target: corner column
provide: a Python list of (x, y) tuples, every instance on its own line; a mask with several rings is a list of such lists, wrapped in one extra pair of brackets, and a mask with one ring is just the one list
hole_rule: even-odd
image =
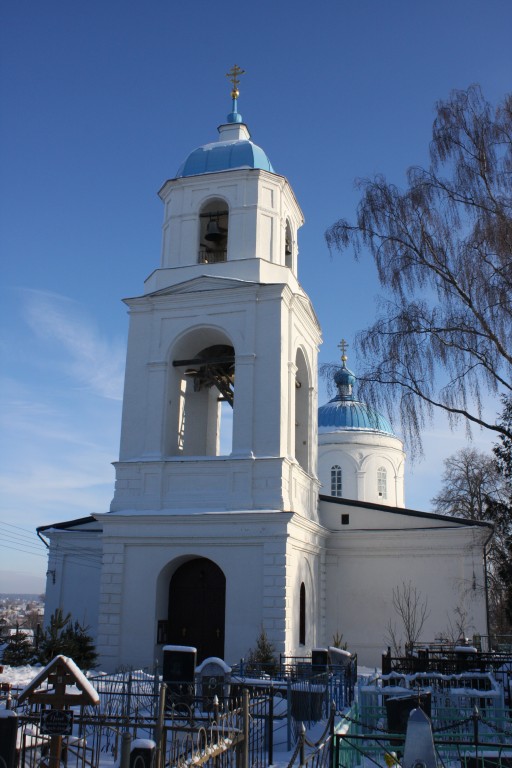
[(104, 541), (102, 570), (100, 586), (100, 602), (98, 622), (98, 651), (102, 664), (110, 671), (118, 665), (120, 658), (121, 604), (124, 564), (124, 545), (120, 543)]

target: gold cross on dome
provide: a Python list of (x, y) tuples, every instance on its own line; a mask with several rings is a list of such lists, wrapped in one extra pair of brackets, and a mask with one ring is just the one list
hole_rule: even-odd
[(226, 77), (231, 80), (232, 84), (232, 88), (231, 95), (233, 99), (237, 98), (239, 94), (238, 88), (239, 82), (239, 77), (245, 73), (245, 71), (235, 64), (227, 74), (226, 72)]
[(338, 348), (340, 348), (342, 353), (341, 358), (342, 362), (346, 362), (347, 358), (346, 351), (349, 345), (348, 344), (345, 339), (342, 339), (340, 343), (339, 345), (338, 343)]

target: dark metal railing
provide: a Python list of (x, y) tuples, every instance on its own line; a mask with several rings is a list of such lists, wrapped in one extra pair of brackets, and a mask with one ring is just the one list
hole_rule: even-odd
[(443, 674), (458, 674), (468, 671), (473, 671), (495, 673), (504, 665), (512, 664), (512, 653), (484, 653), (479, 651), (473, 652), (462, 647), (456, 649), (419, 647), (405, 656), (392, 657), (390, 650), (382, 656), (382, 674), (384, 675), (394, 672), (409, 674), (421, 672), (437, 672)]
[(218, 263), (227, 261), (227, 251), (225, 250), (210, 251), (206, 250), (200, 250), (198, 256), (198, 263), (205, 264)]
[[(98, 707), (86, 706), (74, 713), (73, 734), (62, 738), (62, 755), (68, 768), (94, 768), (111, 763), (121, 764), (121, 768), (130, 768), (122, 759), (123, 741), (133, 742), (134, 738), (153, 743), (159, 756), (158, 763), (160, 767), (190, 763), (205, 768), (231, 768), (270, 764), (273, 760), (271, 740), (268, 735), (273, 730), (272, 709), (268, 696), (250, 697), (246, 690), (238, 699), (228, 698), (212, 701), (193, 695), (189, 701), (169, 702), (167, 686), (161, 686), (155, 702), (149, 701), (147, 691), (142, 694), (140, 710), (132, 706), (128, 717), (125, 700), (124, 712), (119, 710), (119, 697), (127, 698), (128, 693), (115, 690), (114, 701), (103, 699)], [(40, 705), (24, 705), (15, 712), (18, 726), (19, 768), (38, 768), (49, 757), (50, 738), (41, 734), (38, 726), (41, 714)], [(134, 684), (130, 695), (136, 700), (138, 693)]]

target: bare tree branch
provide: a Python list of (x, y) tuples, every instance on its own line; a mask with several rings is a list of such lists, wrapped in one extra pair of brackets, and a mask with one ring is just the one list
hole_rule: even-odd
[(430, 151), (432, 164), (426, 169), (415, 167), (408, 170), (408, 186), (403, 192), (381, 177), (357, 182), (362, 194), (355, 224), (340, 218), (326, 233), (328, 247), (342, 251), (352, 246), (357, 259), (365, 249), (373, 256), (382, 288), (389, 299), (380, 303), (378, 320), (357, 335), (356, 347), (364, 365), (358, 376), (362, 395), (376, 408), (385, 408), (391, 418), (398, 409), (403, 433), (413, 449), (421, 450), (421, 429), (437, 407), (446, 411), (452, 424), (461, 419), (510, 438), (507, 426), (483, 415), (482, 394), (498, 395), (512, 392), (512, 95), (507, 95), (496, 110), (486, 101), (476, 85), (465, 91), (454, 91), (446, 102), (438, 102)]
[[(401, 629), (405, 637), (405, 650), (412, 647), (419, 639), (424, 625), (430, 613), (428, 609), (428, 600), (422, 598), (421, 594), (411, 582), (403, 582), (400, 586), (393, 588), (392, 599), (393, 608), (400, 622)], [(390, 619), (387, 625), (387, 640), (391, 646), (395, 655), (401, 655), (402, 645), (401, 639), (402, 635), (394, 622)]]

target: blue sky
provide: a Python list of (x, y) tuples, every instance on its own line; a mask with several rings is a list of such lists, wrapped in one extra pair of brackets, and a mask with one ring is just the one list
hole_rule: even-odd
[[(69, 1), (5, 0), (0, 18), (2, 124), (1, 128), (0, 231), (3, 279), (0, 287), (2, 382), (0, 493), (0, 591), (43, 591), (46, 552), (34, 533), (37, 526), (108, 510), (113, 491), (113, 468), (118, 450), (127, 317), (121, 298), (142, 293), (144, 278), (159, 264), (162, 211), (156, 192), (192, 148), (217, 138), (216, 129), (230, 110), (229, 87), (225, 74), (235, 62), (247, 71), (241, 82), (239, 107), (256, 143), (264, 148), (277, 172), (289, 178), (307, 220), (300, 234), (299, 278), (313, 302), (324, 332), (320, 362), (337, 360), (340, 337), (349, 340), (375, 317), (378, 288), (372, 260), (364, 257), (357, 264), (349, 254), (329, 256), (323, 231), (340, 216), (353, 218), (358, 199), (353, 180), (380, 172), (400, 186), (410, 165), (426, 163), (435, 102), (453, 90), (478, 81), (488, 99), (497, 101), (509, 90), (512, 71), (512, 6), (508, 0), (411, 0), (305, 1), (280, 0), (236, 3), (111, 0)], [(464, 429), (451, 433), (443, 417), (425, 433), (425, 459), (406, 471), (406, 505), (428, 510), (430, 497), (438, 490), (442, 459), (466, 443)], [(492, 441), (478, 432), (475, 446), (485, 449)], [(357, 361), (349, 351), (349, 365), (357, 372)], [(322, 381), (320, 401), (327, 399)]]

